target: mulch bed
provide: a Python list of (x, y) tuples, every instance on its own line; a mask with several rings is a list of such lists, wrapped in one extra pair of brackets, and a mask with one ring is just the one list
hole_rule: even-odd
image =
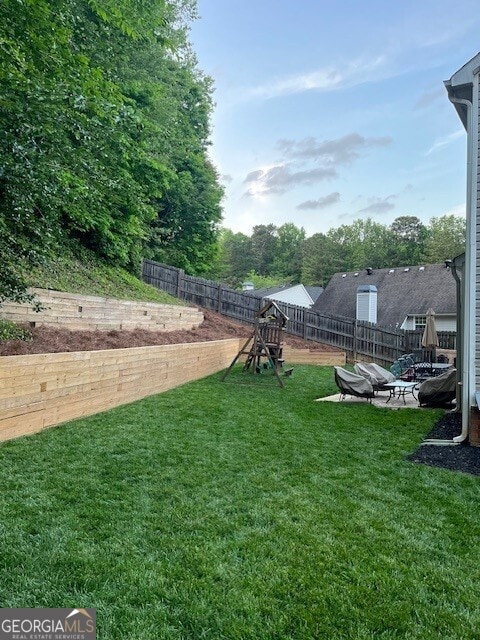
[[(181, 330), (165, 332), (140, 329), (133, 330), (85, 331), (71, 331), (67, 329), (42, 326), (31, 329), (33, 340), (29, 341), (13, 340), (0, 343), (0, 356), (99, 350), (196, 342), (217, 340), (231, 338), (242, 338), (247, 339), (251, 334), (253, 329), (251, 325), (242, 324), (219, 314), (206, 309), (201, 309), (204, 314), (204, 321), (199, 328), (188, 330)], [(308, 348), (313, 351), (338, 352), (336, 348), (331, 346), (303, 340), (293, 336), (285, 335), (285, 343), (295, 348)]]
[[(462, 444), (458, 445), (422, 445), (414, 453), (407, 457), (407, 460), (417, 463), (425, 464), (429, 466), (438, 467), (474, 475), (480, 475), (480, 447), (474, 447), (467, 444)], [(461, 434), (461, 422), (462, 418), (460, 413), (446, 413), (434, 426), (425, 439), (450, 440)]]

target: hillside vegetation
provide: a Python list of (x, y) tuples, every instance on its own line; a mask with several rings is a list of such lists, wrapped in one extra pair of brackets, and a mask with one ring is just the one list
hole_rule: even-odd
[(0, 3), (0, 49), (3, 63), (0, 72), (0, 244), (3, 265), (0, 271), (0, 300), (28, 300), (22, 265), (28, 265), (27, 273), (51, 252), (62, 254), (65, 246), (93, 251), (103, 262), (136, 274), (143, 256), (172, 264), (193, 273), (207, 268), (216, 250), (217, 225), (221, 219), (222, 186), (208, 156), (213, 87), (211, 79), (200, 70), (188, 38), (190, 25), (197, 15), (195, 0), (103, 0), (37, 0), (30, 2), (7, 0)]
[[(45, 258), (42, 262), (29, 271), (23, 266), (25, 282), (31, 287), (61, 291), (86, 295), (92, 295), (127, 300), (136, 300), (184, 306), (184, 302), (154, 287), (143, 282), (139, 278), (120, 267), (114, 267), (105, 263), (93, 253), (84, 249), (79, 251), (80, 257), (76, 256), (73, 252), (66, 249), (61, 255), (53, 255)], [(6, 343), (10, 341), (31, 342), (34, 338), (33, 333), (27, 328), (5, 319), (0, 319), (0, 343)], [(24, 346), (19, 350), (18, 344), (13, 352), (32, 352), (32, 348)], [(30, 303), (34, 304), (39, 302), (35, 297)]]
[(183, 305), (182, 301), (142, 281), (137, 277), (124, 269), (106, 264), (93, 253), (82, 249), (80, 258), (66, 250), (63, 254), (48, 257), (39, 265), (32, 269), (26, 277), (29, 286), (81, 294), (110, 297), (118, 299), (147, 301), (177, 305)]

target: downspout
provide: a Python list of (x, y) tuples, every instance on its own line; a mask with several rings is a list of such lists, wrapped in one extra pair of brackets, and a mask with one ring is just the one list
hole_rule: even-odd
[(470, 399), (469, 389), (471, 380), (470, 364), (471, 358), (470, 352), (471, 341), (472, 324), (471, 319), (471, 313), (475, 306), (475, 287), (472, 287), (472, 277), (475, 273), (475, 229), (473, 223), (476, 219), (476, 215), (472, 217), (472, 207), (475, 202), (475, 196), (472, 192), (475, 186), (472, 177), (473, 160), (474, 156), (473, 147), (475, 140), (473, 133), (473, 106), (471, 101), (454, 97), (449, 91), (448, 96), (450, 101), (455, 104), (463, 104), (467, 109), (467, 175), (466, 212), (468, 217), (467, 224), (467, 250), (468, 260), (465, 261), (464, 286), (465, 293), (464, 300), (464, 317), (462, 347), (462, 424), (461, 434), (453, 439), (453, 443), (463, 443), (468, 437), (469, 423)]
[[(456, 329), (456, 347), (457, 351), (456, 360), (456, 367), (462, 376), (463, 374), (463, 316), (463, 312), (465, 291), (463, 286), (465, 275), (465, 254), (463, 253), (452, 261), (451, 267), (452, 273), (456, 283), (456, 300), (457, 304)], [(459, 413), (462, 407), (462, 386), (461, 379), (457, 381), (456, 400), (456, 407), (454, 412)], [(464, 275), (460, 279), (459, 271)], [(463, 264), (461, 264), (461, 258), (463, 258)]]

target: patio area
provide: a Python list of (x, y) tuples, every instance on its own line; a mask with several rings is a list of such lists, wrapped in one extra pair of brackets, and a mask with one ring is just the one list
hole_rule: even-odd
[(410, 393), (405, 394), (403, 398), (398, 396), (390, 398), (389, 392), (387, 391), (378, 392), (371, 401), (366, 399), (353, 396), (346, 396), (343, 400), (339, 392), (329, 396), (315, 399), (318, 402), (340, 402), (344, 404), (359, 404), (361, 405), (370, 404), (375, 407), (391, 409), (403, 409), (407, 408), (414, 409), (425, 409), (425, 407), (420, 407), (416, 396), (417, 394), (415, 389), (415, 397)]

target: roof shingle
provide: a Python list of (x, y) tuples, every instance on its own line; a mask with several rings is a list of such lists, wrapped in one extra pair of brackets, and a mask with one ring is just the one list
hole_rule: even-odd
[(429, 307), (433, 308), (436, 314), (456, 314), (456, 284), (450, 269), (443, 264), (434, 265), (403, 267), (392, 269), (373, 269), (370, 275), (365, 271), (336, 273), (331, 279), (323, 292), (314, 305), (312, 309), (325, 313), (353, 318), (356, 316), (356, 298), (358, 285), (375, 285), (378, 291), (377, 298), (377, 325), (385, 327), (395, 327), (401, 325), (407, 315), (425, 315)]

